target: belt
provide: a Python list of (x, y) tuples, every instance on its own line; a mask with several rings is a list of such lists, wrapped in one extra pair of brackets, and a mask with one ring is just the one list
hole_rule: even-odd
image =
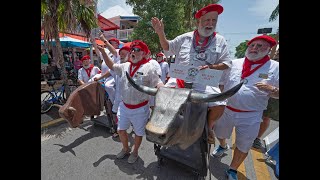
[(146, 105), (147, 103), (148, 105), (148, 101), (144, 101), (144, 102), (137, 104), (133, 105), (124, 103), (123, 101), (123, 103), (126, 107), (130, 109), (134, 109), (139, 108)]
[(225, 106), (232, 111), (237, 112), (255, 112), (253, 111), (249, 111), (237, 109), (229, 106)]

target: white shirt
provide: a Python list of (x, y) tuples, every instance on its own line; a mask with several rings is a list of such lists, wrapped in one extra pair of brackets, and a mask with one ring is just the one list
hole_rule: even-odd
[(154, 67), (156, 71), (159, 76), (162, 76), (162, 72), (161, 67), (158, 62), (154, 59), (150, 59), (149, 61)]
[[(175, 60), (175, 64), (188, 65), (195, 66), (195, 67), (212, 64), (224, 63), (230, 67), (231, 65), (231, 61), (229, 51), (227, 47), (227, 44), (223, 36), (217, 34), (212, 40), (208, 47), (205, 51), (207, 58), (203, 61), (196, 58), (197, 54), (198, 54), (195, 50), (192, 43), (194, 31), (177, 36), (174, 40), (169, 41), (169, 54), (173, 54), (176, 55)], [(206, 86), (198, 83), (193, 83), (193, 89), (199, 92), (206, 93), (220, 93), (220, 89), (217, 87)]]
[(100, 73), (101, 72), (99, 68), (95, 66), (94, 66), (91, 71), (90, 76), (90, 78), (87, 74), (86, 71), (83, 67), (79, 69), (78, 74), (78, 79), (84, 81), (82, 82), (86, 83), (92, 78), (96, 75)]
[(167, 74), (169, 73), (169, 64), (166, 62), (162, 62), (158, 64), (160, 65), (162, 74), (161, 77), (162, 82), (165, 83), (166, 81)]
[[(103, 74), (108, 71), (110, 72), (111, 76), (110, 76), (105, 79), (105, 83), (106, 82), (110, 81), (114, 79), (114, 72), (111, 70), (110, 69), (106, 64), (102, 55), (101, 52), (99, 53), (100, 57), (103, 61), (101, 65), (101, 73)], [(120, 62), (120, 55), (118, 55), (118, 53), (119, 49), (116, 49), (117, 53), (117, 56), (114, 56), (109, 50), (105, 48), (105, 50), (107, 54), (114, 63), (119, 64)]]
[[(113, 66), (115, 74), (119, 76), (120, 86), (122, 88), (117, 89), (118, 92), (119, 90), (121, 95), (123, 103), (135, 105), (143, 102), (147, 100), (149, 100), (150, 96), (145, 93), (139, 91), (130, 85), (127, 79), (125, 72), (130, 72), (130, 62), (124, 62), (126, 63), (118, 64), (114, 64)], [(154, 69), (154, 67), (151, 63), (147, 63), (142, 65), (141, 65), (139, 69), (137, 70), (132, 78), (138, 84), (154, 88), (155, 87), (160, 83), (161, 83), (161, 80), (158, 75)], [(134, 70), (134, 68), (131, 69)]]
[[(251, 111), (264, 111), (267, 107), (269, 97), (267, 92), (261, 91), (254, 84), (262, 81), (275, 87), (279, 87), (279, 62), (272, 60), (270, 60), (258, 69), (252, 74), (250, 76), (246, 77), (247, 83), (242, 85), (239, 91), (228, 99), (227, 105), (237, 109)], [(220, 80), (220, 85), (224, 85), (224, 91), (229, 89), (240, 83), (243, 66), (244, 58), (239, 59), (232, 60), (232, 67), (224, 71)], [(250, 117), (250, 113), (242, 113), (238, 113), (240, 117), (242, 115), (246, 117), (249, 115)], [(252, 65), (252, 68), (254, 68), (259, 65)], [(255, 113), (251, 113), (253, 115)]]

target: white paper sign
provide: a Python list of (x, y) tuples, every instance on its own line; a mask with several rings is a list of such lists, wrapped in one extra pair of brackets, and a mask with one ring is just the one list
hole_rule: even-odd
[(170, 67), (169, 76), (175, 78), (182, 79), (185, 81), (192, 82), (196, 82), (205, 85), (214, 86), (218, 86), (219, 82), (220, 79), (223, 71), (222, 70), (208, 69), (199, 70), (199, 68), (194, 66), (186, 66), (180, 65), (173, 63), (171, 63)]

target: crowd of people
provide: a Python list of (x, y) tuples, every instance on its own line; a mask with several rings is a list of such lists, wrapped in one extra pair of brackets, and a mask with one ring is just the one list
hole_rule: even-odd
[[(158, 88), (162, 86), (180, 88), (184, 87), (184, 80), (169, 77), (169, 67), (165, 54), (175, 55), (175, 64), (193, 66), (197, 67), (201, 70), (208, 69), (223, 70), (219, 85), (214, 87), (197, 82), (193, 83), (192, 88), (196, 91), (201, 93), (212, 94), (224, 92), (243, 81), (243, 85), (237, 93), (226, 100), (208, 103), (208, 113), (207, 118), (209, 131), (208, 138), (208, 143), (215, 144), (215, 138), (220, 142), (211, 153), (212, 157), (219, 157), (231, 147), (225, 142), (231, 135), (234, 127), (236, 133), (235, 148), (231, 163), (226, 172), (227, 179), (237, 179), (237, 169), (247, 156), (248, 152), (252, 146), (261, 148), (261, 137), (267, 128), (270, 119), (262, 114), (267, 108), (269, 98), (279, 99), (279, 63), (271, 59), (269, 55), (271, 50), (277, 43), (273, 38), (267, 35), (256, 36), (248, 42), (244, 58), (234, 59), (230, 57), (228, 46), (225, 39), (222, 35), (215, 32), (219, 16), (223, 11), (223, 7), (218, 4), (211, 4), (199, 10), (195, 15), (196, 23), (196, 29), (178, 36), (172, 40), (166, 39), (164, 23), (156, 17), (151, 18), (152, 26), (160, 41), (163, 52), (154, 52), (156, 59), (152, 59), (151, 52), (146, 43), (140, 40), (133, 40), (130, 46), (125, 46), (119, 49), (119, 40), (115, 38), (107, 40), (101, 32), (99, 37), (105, 44), (105, 46), (97, 45), (92, 37), (95, 52), (102, 61), (101, 68), (94, 66), (90, 56), (84, 56), (79, 60), (75, 60), (75, 67), (78, 72), (78, 82), (82, 84), (92, 81), (99, 81), (105, 88), (109, 99), (108, 109), (112, 115), (112, 119), (117, 126), (114, 137), (119, 137), (123, 147), (116, 156), (119, 160), (129, 154), (128, 163), (134, 163), (138, 158), (140, 145), (145, 132), (145, 127), (150, 115), (150, 110), (154, 105), (154, 99), (136, 89), (129, 84), (125, 74), (127, 71), (137, 84)], [(133, 151), (128, 145), (128, 138), (127, 129), (132, 126), (135, 133)]]

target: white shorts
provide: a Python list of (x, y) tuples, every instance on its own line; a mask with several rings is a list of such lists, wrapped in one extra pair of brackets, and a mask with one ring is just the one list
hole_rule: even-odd
[[(235, 128), (236, 137), (235, 142), (236, 146), (241, 152), (246, 153), (250, 150), (255, 139), (258, 135), (259, 130), (260, 126), (260, 122), (256, 120), (262, 118), (261, 113), (257, 113), (257, 116), (250, 117), (244, 118), (237, 118), (235, 117), (237, 113), (233, 112), (230, 112), (230, 110), (226, 108), (225, 111), (219, 120), (215, 123), (214, 127), (214, 131), (217, 138), (224, 139), (229, 139), (232, 133), (234, 126)], [(246, 113), (244, 112), (238, 112), (241, 113)], [(249, 122), (254, 122), (252, 123)]]
[(118, 120), (118, 129), (116, 130), (125, 130), (129, 129), (129, 128), (132, 123), (134, 131), (137, 136), (144, 136), (145, 134), (145, 127), (150, 115), (149, 104), (146, 105), (139, 108), (134, 109), (130, 109), (125, 106), (123, 102), (120, 102), (117, 114)]

